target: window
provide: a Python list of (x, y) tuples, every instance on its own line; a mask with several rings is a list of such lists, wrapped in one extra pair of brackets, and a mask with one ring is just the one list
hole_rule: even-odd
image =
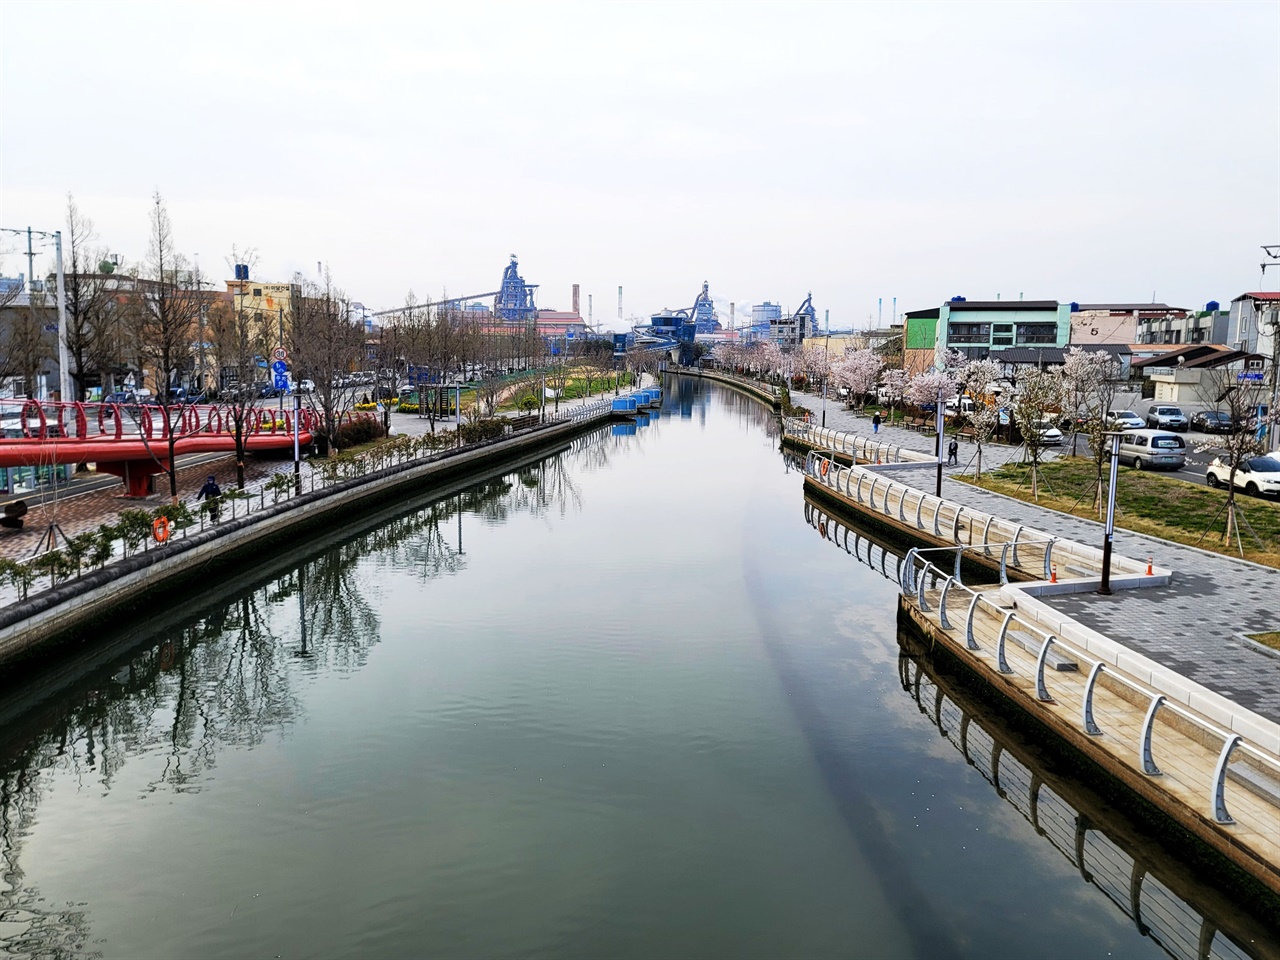
[(1157, 437), (1153, 439), (1152, 446), (1159, 449), (1180, 449), (1184, 448), (1184, 444), (1181, 438), (1177, 437)]
[(1264, 365), (1264, 362), (1262, 358), (1249, 358), (1246, 362), (1246, 369), (1253, 371), (1262, 370)]
[(993, 332), (997, 334), (1013, 334), (1013, 325), (1010, 323), (998, 323), (993, 325)]
[(948, 344), (979, 343), (985, 344), (989, 341), (991, 325), (984, 323), (948, 323)]
[(262, 297), (262, 288), (253, 288), (253, 297)]
[(1057, 337), (1057, 325), (1053, 323), (1021, 323), (1016, 325), (1017, 344), (1055, 344)]

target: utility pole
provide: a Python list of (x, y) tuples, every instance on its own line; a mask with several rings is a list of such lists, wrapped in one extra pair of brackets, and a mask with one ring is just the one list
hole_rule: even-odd
[(829, 351), (829, 308), (824, 311), (825, 328), (823, 376), (823, 384), (822, 407), (821, 425), (825, 428), (826, 422), (826, 409), (830, 362)]
[(1111, 559), (1114, 536), (1114, 520), (1119, 451), (1121, 434), (1117, 432), (1110, 434), (1111, 441), (1108, 498), (1100, 585), (1097, 592), (1101, 595), (1111, 595), (1110, 580)]

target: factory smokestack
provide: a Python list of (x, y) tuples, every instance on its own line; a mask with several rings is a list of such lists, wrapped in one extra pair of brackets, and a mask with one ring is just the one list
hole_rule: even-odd
[(592, 321), (593, 309), (593, 295), (588, 293), (588, 325), (591, 325)]
[(736, 330), (736, 303), (731, 301), (730, 304), (730, 325), (729, 327), (730, 331)]
[(618, 288), (618, 319), (623, 320), (623, 288), (620, 284)]
[(575, 315), (580, 315), (580, 288), (579, 284), (575, 283), (572, 286), (572, 310)]

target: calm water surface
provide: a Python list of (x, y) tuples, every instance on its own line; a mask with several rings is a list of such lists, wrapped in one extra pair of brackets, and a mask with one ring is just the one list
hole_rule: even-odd
[[(964, 756), (921, 703), (922, 666), (899, 649), (893, 585), (814, 532), (799, 477), (780, 455), (774, 421), (756, 405), (730, 392), (683, 382), (647, 426), (600, 430), (546, 461), (432, 501), (424, 499), (253, 570), (150, 624), (125, 624), (95, 655), (3, 689), (0, 708), (0, 945), (13, 954), (91, 953), (109, 957), (329, 956), (1146, 957), (1181, 956), (1139, 927)], [(1220, 955), (1248, 955), (1218, 936)]]

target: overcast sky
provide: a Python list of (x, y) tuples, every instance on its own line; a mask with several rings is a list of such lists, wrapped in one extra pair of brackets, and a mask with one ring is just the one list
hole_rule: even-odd
[[(399, 305), (410, 287), (421, 297), (494, 291), (511, 252), (545, 308), (569, 309), (572, 283), (594, 295), (596, 321), (614, 322), (620, 284), (627, 317), (690, 304), (706, 279), (722, 309), (770, 300), (795, 308), (808, 290), (834, 326), (863, 325), (878, 312), (932, 306), (949, 297), (1165, 302), (1190, 308), (1259, 288), (1260, 245), (1280, 239), (1280, 3), (994, 4), (443, 4), (5, 3), (0, 6), (0, 227), (62, 228), (70, 191), (108, 248), (133, 262), (145, 256), (151, 194), (166, 198), (180, 248), (221, 279), (231, 245), (257, 250), (259, 279), (282, 281), (323, 261), (350, 296), (377, 308)], [(7, 237), (0, 272), (26, 270)], [(1280, 288), (1280, 268), (1267, 272), (1266, 289)]]

